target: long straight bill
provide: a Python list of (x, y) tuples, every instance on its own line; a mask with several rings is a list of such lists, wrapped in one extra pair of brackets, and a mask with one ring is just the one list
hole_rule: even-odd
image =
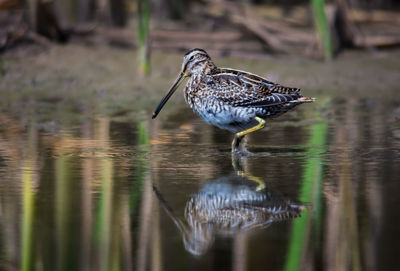
[(172, 87), (165, 97), (163, 98), (155, 110), (152, 115), (152, 119), (156, 118), (159, 113), (165, 104), (169, 99), (178, 87), (185, 77), (183, 71), (178, 77), (174, 83)]

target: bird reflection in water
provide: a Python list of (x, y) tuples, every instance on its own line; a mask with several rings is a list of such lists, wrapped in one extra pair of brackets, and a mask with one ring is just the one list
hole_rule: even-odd
[(206, 184), (195, 194), (187, 201), (184, 212), (185, 222), (178, 218), (157, 189), (153, 187), (154, 192), (160, 203), (169, 216), (174, 222), (183, 235), (183, 240), (186, 250), (194, 255), (203, 255), (209, 250), (213, 243), (216, 235), (223, 236), (233, 236), (239, 233), (245, 232), (266, 227), (272, 223), (298, 217), (300, 217), (302, 211), (306, 208), (305, 205), (297, 204), (289, 200), (285, 199), (277, 193), (268, 190), (260, 179), (246, 174), (241, 171), (237, 171), (236, 173), (218, 178)]

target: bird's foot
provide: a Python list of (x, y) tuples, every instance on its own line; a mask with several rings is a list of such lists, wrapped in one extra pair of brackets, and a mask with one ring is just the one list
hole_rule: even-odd
[(232, 154), (233, 156), (244, 157), (250, 156), (254, 155), (254, 154), (247, 150), (246, 147), (246, 143), (247, 143), (244, 137), (240, 137), (236, 135), (232, 143)]
[(232, 154), (235, 156), (243, 157), (254, 156), (254, 153), (253, 153), (246, 149), (246, 147), (242, 146), (238, 148), (237, 148), (233, 150), (232, 149)]

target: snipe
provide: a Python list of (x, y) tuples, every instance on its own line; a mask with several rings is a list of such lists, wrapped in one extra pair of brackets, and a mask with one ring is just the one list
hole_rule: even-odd
[(313, 98), (302, 97), (299, 88), (286, 87), (269, 81), (257, 75), (242, 71), (224, 68), (219, 68), (215, 66), (210, 57), (204, 50), (196, 48), (187, 52), (184, 56), (181, 72), (168, 93), (161, 101), (154, 112), (151, 118), (155, 119), (162, 108), (184, 79), (189, 77), (184, 92), (185, 100), (196, 113), (208, 123), (218, 127), (235, 133), (234, 139), (232, 143), (232, 152), (241, 151), (240, 143), (245, 135), (263, 128), (265, 125), (265, 119), (278, 116), (288, 111), (301, 103), (313, 102)]
[(185, 205), (184, 220), (177, 216), (157, 188), (153, 186), (153, 190), (162, 207), (173, 221), (181, 233), (186, 250), (194, 255), (204, 255), (210, 248), (214, 242), (216, 236), (233, 237), (239, 234), (265, 228), (274, 223), (294, 219), (300, 217), (303, 211), (308, 207), (283, 197), (278, 193), (268, 189), (261, 191), (256, 190), (252, 181), (246, 177), (235, 176), (234, 174), (220, 177), (204, 185), (197, 193), (192, 195)]

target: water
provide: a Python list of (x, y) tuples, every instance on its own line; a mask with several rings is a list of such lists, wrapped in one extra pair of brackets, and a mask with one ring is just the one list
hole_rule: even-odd
[(0, 244), (0, 270), (379, 270), (398, 270), (400, 215), (397, 207), (400, 203), (400, 97), (398, 93), (398, 52), (370, 55), (354, 52), (345, 54), (329, 64), (305, 60), (273, 58), (261, 61), (229, 59), (216, 59), (217, 64), (253, 71), (290, 85), (304, 87), (304, 95), (317, 97), (316, 103), (303, 105), (275, 120), (267, 122), (266, 128), (249, 136), (248, 146), (255, 156), (232, 160), (230, 149), (232, 135), (206, 124), (189, 110), (178, 93), (174, 96), (155, 120), (151, 120), (151, 111), (168, 89), (180, 66), (181, 55), (155, 53), (153, 61), (157, 63), (150, 79), (140, 80), (131, 75), (136, 63), (132, 52), (73, 45), (52, 48), (45, 52), (5, 58), (6, 73), (0, 80)]
[(36, 122), (35, 114), (19, 119), (10, 114), (2, 114), (0, 139), (0, 270), (288, 270), (394, 270), (400, 251), (398, 245), (400, 214), (397, 209), (399, 203), (400, 145), (400, 103), (390, 100), (323, 98), (316, 103), (299, 107), (295, 112), (268, 123), (267, 128), (249, 136), (249, 148), (255, 155), (232, 162), (230, 151), (231, 134), (207, 125), (183, 106), (157, 120), (119, 121), (91, 114), (70, 123)]

